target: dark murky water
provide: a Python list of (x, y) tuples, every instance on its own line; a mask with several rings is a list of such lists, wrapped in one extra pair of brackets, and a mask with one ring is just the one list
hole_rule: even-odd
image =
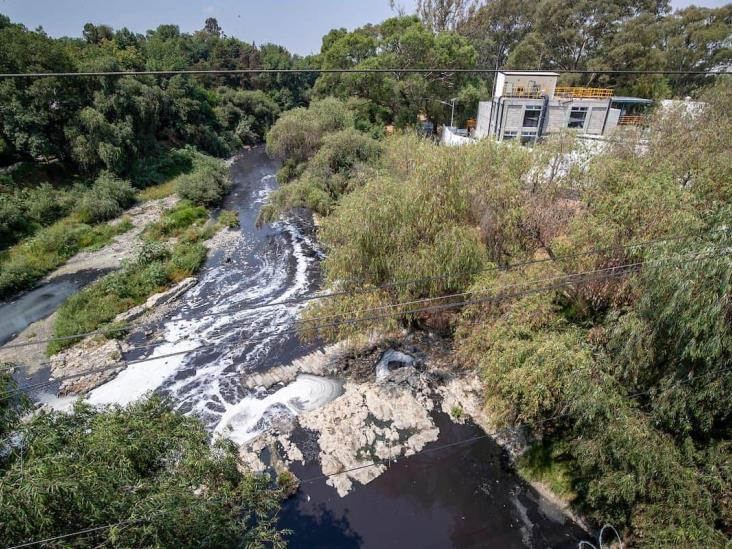
[(11, 301), (0, 304), (0, 345), (5, 344), (21, 331), (33, 323), (50, 315), (70, 296), (85, 286), (106, 274), (109, 270), (86, 270), (58, 277), (51, 281), (41, 285), (18, 296)]
[[(249, 393), (241, 384), (243, 376), (287, 364), (313, 350), (301, 344), (291, 331), (301, 305), (252, 309), (256, 305), (311, 295), (319, 286), (321, 252), (313, 237), (309, 216), (302, 215), (258, 229), (255, 225), (257, 212), (276, 183), (274, 176), (278, 164), (268, 159), (261, 147), (243, 153), (231, 166), (235, 186), (224, 207), (239, 211), (241, 234), (230, 249), (211, 255), (197, 285), (186, 293), (174, 310), (158, 323), (159, 337), (151, 342), (142, 332), (131, 335), (136, 344), (152, 344), (126, 358), (150, 357), (154, 360), (132, 366), (88, 396), (91, 402), (124, 404), (155, 390), (171, 395), (181, 410), (199, 416), (213, 431), (233, 409), (251, 413), (256, 429), (267, 428), (261, 403), (264, 395)], [(508, 467), (500, 447), (489, 438), (476, 442), (421, 454), (396, 462), (380, 477), (342, 498), (322, 480), (303, 485), (297, 496), (285, 504), (280, 524), (295, 531), (290, 539), (291, 547), (309, 548), (392, 547), (573, 547), (582, 532), (574, 525), (568, 524)], [(439, 439), (425, 449), (470, 438), (482, 433), (475, 425), (454, 425), (445, 414), (434, 416), (440, 431)], [(309, 465), (294, 470), (303, 479), (321, 474), (314, 441), (300, 440), (311, 448)], [(58, 304), (54, 296), (39, 293), (39, 304), (28, 318), (52, 312)], [(174, 357), (154, 357), (185, 350), (190, 352)], [(216, 347), (196, 350), (197, 346), (214, 343)]]
[[(290, 547), (297, 548), (495, 548), (544, 547), (573, 548), (585, 535), (582, 529), (564, 519), (557, 509), (541, 499), (537, 492), (509, 468), (503, 450), (490, 438), (442, 449), (438, 447), (482, 435), (480, 428), (472, 424), (457, 425), (446, 414), (437, 413), (433, 416), (440, 431), (439, 439), (427, 445), (422, 453), (393, 463), (386, 472), (365, 486), (359, 486), (343, 499), (323, 480), (303, 485), (297, 496), (287, 502), (281, 516), (280, 525), (295, 531), (290, 538)], [(293, 469), (302, 479), (317, 477), (321, 471), (316, 464)], [(308, 446), (307, 441), (300, 439), (301, 446)]]

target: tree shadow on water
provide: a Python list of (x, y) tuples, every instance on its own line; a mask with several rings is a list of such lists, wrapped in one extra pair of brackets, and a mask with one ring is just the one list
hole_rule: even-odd
[(352, 531), (347, 515), (336, 517), (334, 513), (321, 504), (305, 512), (301, 512), (297, 506), (287, 507), (281, 513), (279, 526), (293, 531), (287, 538), (288, 548), (327, 549), (333, 548), (344, 549), (356, 549), (362, 547), (363, 539), (356, 532)]

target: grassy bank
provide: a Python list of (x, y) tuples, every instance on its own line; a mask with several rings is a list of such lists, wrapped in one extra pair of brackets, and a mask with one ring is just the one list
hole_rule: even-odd
[(128, 218), (124, 218), (114, 223), (106, 223), (94, 225), (83, 223), (73, 216), (61, 220), (41, 230), (33, 237), (0, 253), (0, 298), (6, 298), (20, 291), (30, 288), (46, 275), (64, 263), (70, 258), (81, 251), (99, 249), (111, 241), (114, 237), (123, 233), (133, 226)]
[(114, 237), (132, 228), (130, 221), (124, 218), (110, 223), (108, 221), (120, 217), (125, 210), (137, 202), (164, 198), (183, 188), (193, 199), (205, 204), (213, 204), (222, 197), (226, 189), (226, 179), (216, 180), (219, 161), (189, 148), (171, 151), (140, 164), (131, 181), (121, 180), (104, 173), (91, 184), (54, 188), (46, 183), (15, 192), (14, 199), (7, 193), (0, 193), (0, 217), (6, 220), (4, 225), (0, 221), (0, 231), (7, 242), (16, 236), (7, 220), (15, 219), (29, 233), (17, 243), (0, 253), (0, 299), (7, 298), (18, 292), (31, 288), (46, 275), (80, 252), (98, 249), (110, 242)]
[[(221, 228), (234, 226), (238, 221), (235, 212), (222, 211), (217, 222), (209, 222), (211, 211), (205, 206), (220, 202), (229, 186), (227, 171), (222, 162), (208, 157), (199, 157), (192, 173), (177, 178), (175, 188), (178, 195), (187, 197), (164, 212), (160, 219), (148, 225), (143, 232), (141, 244), (134, 259), (115, 272), (88, 286), (65, 301), (59, 309), (53, 327), (54, 337), (65, 337), (99, 329), (110, 324), (116, 316), (144, 302), (147, 298), (196, 273), (204, 263), (207, 251), (203, 243)], [(80, 340), (73, 338), (49, 343), (48, 354), (54, 354)]]

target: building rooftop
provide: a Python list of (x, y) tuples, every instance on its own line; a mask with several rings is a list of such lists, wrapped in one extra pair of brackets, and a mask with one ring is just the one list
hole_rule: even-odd
[(497, 72), (507, 75), (536, 76), (559, 76), (559, 73), (554, 72), (532, 71), (519, 71), (501, 70)]

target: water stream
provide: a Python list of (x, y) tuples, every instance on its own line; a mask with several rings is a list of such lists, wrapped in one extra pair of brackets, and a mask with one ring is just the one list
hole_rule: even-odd
[[(171, 311), (158, 322), (154, 341), (142, 332), (131, 334), (132, 341), (152, 345), (127, 357), (154, 359), (128, 367), (114, 379), (92, 391), (88, 397), (93, 404), (128, 403), (154, 390), (169, 395), (181, 411), (199, 416), (211, 430), (243, 443), (266, 429), (273, 414), (296, 414), (319, 407), (341, 393), (340, 381), (301, 375), (294, 383), (268, 391), (250, 391), (241, 384), (244, 376), (288, 364), (314, 350), (298, 340), (291, 330), (302, 304), (251, 309), (262, 304), (311, 295), (321, 284), (319, 265), (323, 255), (313, 236), (311, 217), (303, 213), (257, 230), (257, 212), (275, 186), (277, 163), (268, 158), (261, 147), (244, 152), (231, 166), (235, 185), (224, 206), (238, 211), (242, 229), (234, 245), (211, 255), (198, 284), (189, 290)], [(357, 487), (342, 498), (323, 481), (303, 484), (297, 496), (285, 503), (280, 524), (295, 531), (289, 540), (293, 547), (574, 547), (581, 532), (508, 468), (503, 451), (491, 438), (478, 443), (403, 459), (369, 484)], [(438, 445), (472, 437), (481, 432), (475, 425), (456, 425), (442, 413), (435, 420), (440, 429)], [(321, 474), (313, 434), (301, 429), (297, 433), (309, 462), (293, 470), (303, 478)], [(162, 355), (185, 350), (190, 352), (167, 358)], [(216, 345), (196, 350), (199, 345)]]

